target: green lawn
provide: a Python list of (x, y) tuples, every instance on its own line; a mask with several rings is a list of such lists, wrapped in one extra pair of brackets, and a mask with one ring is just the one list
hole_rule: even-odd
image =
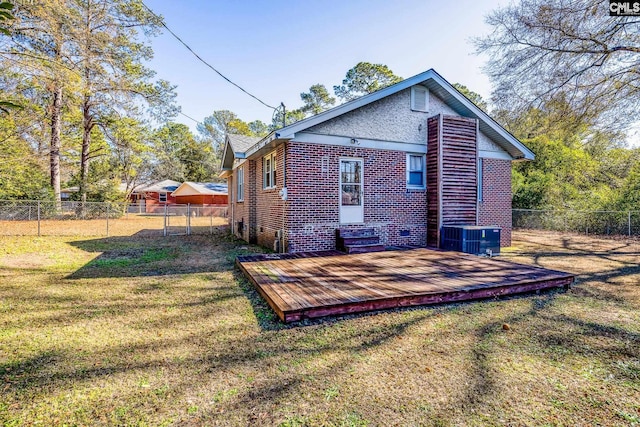
[(342, 317), (283, 326), (233, 264), (236, 255), (260, 250), (219, 233), (213, 236), (80, 238), (66, 237), (0, 237), (0, 425), (279, 425), (283, 426), (496, 425), (640, 425), (640, 256), (636, 242), (518, 232), (514, 248), (505, 252), (505, 258), (578, 273), (578, 284), (568, 292), (552, 292), (506, 299)]

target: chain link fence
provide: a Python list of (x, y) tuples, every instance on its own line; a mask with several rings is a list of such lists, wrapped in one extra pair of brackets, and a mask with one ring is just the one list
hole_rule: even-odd
[(175, 235), (212, 234), (215, 227), (227, 224), (227, 207), (222, 205), (176, 205), (160, 204), (154, 205), (105, 202), (47, 201), (0, 200), (0, 235), (21, 235), (54, 236), (77, 235), (100, 236), (141, 234), (170, 236)]
[(640, 211), (587, 211), (565, 210), (541, 210), (513, 209), (512, 222), (514, 229), (533, 229), (554, 231), (571, 232), (599, 235), (613, 235), (636, 236), (640, 235)]

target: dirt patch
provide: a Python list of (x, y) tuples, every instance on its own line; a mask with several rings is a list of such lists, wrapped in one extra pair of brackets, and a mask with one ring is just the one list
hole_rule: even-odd
[(43, 269), (55, 265), (56, 260), (45, 254), (33, 253), (29, 253), (27, 254), (13, 254), (0, 256), (0, 268), (5, 267), (13, 269)]
[[(78, 220), (41, 220), (40, 225), (40, 236), (122, 236), (138, 234), (146, 236), (162, 236), (165, 223), (164, 218), (160, 216), (128, 215), (130, 216), (106, 221), (106, 219)], [(31, 236), (38, 235), (38, 221), (0, 221), (0, 235), (11, 236)], [(229, 221), (225, 218), (216, 217), (210, 218), (197, 217), (191, 219), (192, 233), (197, 234), (211, 234), (211, 227), (227, 225)], [(186, 217), (172, 217), (169, 222), (171, 234), (186, 234)]]

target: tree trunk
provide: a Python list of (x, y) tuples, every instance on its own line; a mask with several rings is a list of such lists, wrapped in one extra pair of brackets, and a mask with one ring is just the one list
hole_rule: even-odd
[(91, 132), (94, 124), (90, 109), (90, 97), (86, 95), (83, 104), (83, 131), (81, 155), (80, 174), (80, 182), (79, 191), (82, 203), (86, 202), (88, 182), (89, 166), (89, 160), (91, 137)]
[(50, 152), (50, 181), (54, 193), (55, 200), (59, 205), (61, 201), (60, 176), (60, 159), (61, 137), (62, 107), (62, 99), (63, 93), (61, 85), (55, 84), (53, 92), (53, 99), (51, 107), (51, 129)]

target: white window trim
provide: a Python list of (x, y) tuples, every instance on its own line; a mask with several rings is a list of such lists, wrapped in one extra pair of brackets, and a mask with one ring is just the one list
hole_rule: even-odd
[[(429, 91), (427, 87), (421, 86), (412, 86), (411, 89), (411, 107), (410, 105), (412, 111), (428, 112), (429, 108)], [(419, 95), (424, 97), (424, 109), (416, 107), (416, 100)]]
[(241, 166), (237, 168), (236, 176), (237, 198), (237, 202), (243, 202), (244, 200), (244, 166)]
[[(263, 189), (272, 189), (276, 188), (276, 175), (277, 169), (276, 162), (277, 158), (276, 151), (273, 151), (268, 154), (264, 156), (262, 161), (263, 163)], [(266, 171), (265, 164), (268, 159), (270, 163), (270, 171), (268, 172)], [(271, 176), (269, 177), (270, 185), (268, 186), (266, 185), (266, 181), (267, 173)]]
[[(426, 190), (426, 155), (419, 153), (407, 153), (406, 158), (406, 177), (407, 189), (420, 190)], [(413, 185), (409, 184), (410, 178), (410, 159), (414, 156), (418, 156), (422, 158), (422, 185)]]
[[(166, 192), (159, 192), (159, 202), (162, 203), (167, 203), (168, 197), (168, 193)], [(164, 200), (162, 200), (162, 199), (164, 195)]]

